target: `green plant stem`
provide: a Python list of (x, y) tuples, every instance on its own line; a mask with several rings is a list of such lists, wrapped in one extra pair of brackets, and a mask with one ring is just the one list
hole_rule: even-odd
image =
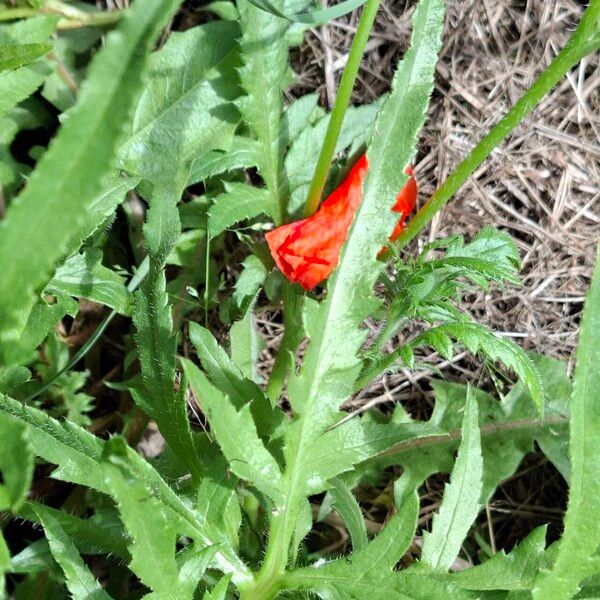
[(304, 331), (301, 325), (302, 313), (301, 315), (303, 297), (294, 287), (291, 282), (284, 282), (283, 298), (284, 332), (271, 372), (266, 389), (266, 393), (274, 406), (278, 401), (294, 361), (294, 353), (304, 337)]
[(365, 48), (380, 4), (380, 0), (367, 0), (360, 19), (356, 34), (351, 47), (347, 64), (344, 70), (337, 93), (324, 141), (319, 155), (309, 190), (304, 213), (305, 217), (311, 216), (318, 208), (341, 129)]
[(33, 8), (25, 7), (20, 7), (18, 8), (0, 8), (0, 21), (7, 21), (39, 15), (39, 11)]
[(541, 100), (562, 78), (569, 70), (588, 54), (600, 48), (600, 33), (599, 29), (600, 9), (600, 0), (592, 0), (585, 12), (577, 28), (563, 49), (504, 117), (477, 145), (442, 184), (433, 195), (411, 220), (396, 242), (396, 247), (400, 250), (420, 233), (432, 220), (436, 213), (440, 211), (455, 193), (511, 131), (534, 109)]
[(122, 10), (106, 11), (92, 11), (88, 12), (73, 8), (62, 2), (49, 2), (38, 9), (28, 7), (6, 8), (0, 8), (0, 22), (5, 21), (9, 21), (46, 14), (53, 15), (58, 15), (62, 17), (57, 24), (57, 30), (67, 30), (93, 26), (100, 26), (111, 25), (118, 22), (126, 13), (126, 9)]

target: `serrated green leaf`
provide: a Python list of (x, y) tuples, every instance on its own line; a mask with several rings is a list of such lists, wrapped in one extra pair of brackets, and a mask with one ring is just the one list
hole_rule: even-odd
[(0, 73), (0, 89), (2, 93), (0, 95), (0, 117), (6, 115), (8, 111), (27, 98), (37, 90), (42, 84), (51, 71), (49, 67), (40, 62), (22, 67), (13, 71), (7, 71)]
[(97, 465), (102, 449), (102, 441), (83, 429), (68, 422), (60, 422), (43, 412), (4, 395), (0, 395), (0, 411), (16, 423), (30, 425), (30, 444), (34, 453), (51, 463), (60, 467), (52, 473), (54, 478), (62, 479), (104, 491), (105, 487)]
[(462, 588), (473, 590), (530, 590), (540, 567), (543, 563), (546, 543), (546, 525), (537, 528), (531, 533), (508, 554), (501, 550), (481, 565), (463, 570), (451, 575), (451, 579)]
[(257, 141), (243, 136), (234, 136), (231, 143), (231, 148), (227, 151), (222, 151), (214, 150), (206, 153), (200, 156), (193, 161), (190, 169), (187, 185), (191, 185), (226, 172), (239, 169), (247, 169), (256, 166), (260, 160), (259, 152), (260, 147)]
[[(391, 437), (396, 436), (396, 445), (371, 459), (381, 468), (400, 464), (403, 468), (403, 475), (395, 482), (395, 500), (401, 503), (405, 497), (419, 487), (427, 477), (435, 473), (451, 471), (461, 434), (461, 416), (466, 402), (467, 386), (441, 381), (432, 381), (435, 394), (435, 402), (433, 414), (428, 422), (414, 421), (401, 414), (394, 429), (387, 431)], [(483, 487), (480, 501), (485, 504), (501, 481), (513, 474), (526, 454), (533, 451), (533, 442), (546, 436), (564, 438), (566, 434), (567, 415), (565, 405), (560, 401), (547, 403), (545, 419), (539, 419), (527, 393), (517, 384), (514, 395), (509, 393), (510, 402), (501, 401), (480, 390), (471, 390), (479, 406), (480, 425), (484, 463)], [(551, 380), (545, 393), (553, 399)]]
[[(176, 392), (174, 388), (176, 343), (169, 300), (166, 290), (166, 280), (161, 261), (152, 256), (148, 275), (136, 295), (133, 318), (136, 329), (135, 338), (139, 356), (144, 386), (141, 395), (144, 401), (142, 409), (148, 412), (156, 421), (169, 446), (181, 461), (185, 464), (196, 479), (200, 478), (202, 463), (197, 455), (190, 428), (184, 390)], [(155, 205), (150, 211), (146, 232), (158, 221), (161, 225), (170, 218), (156, 217), (156, 221), (150, 216), (154, 211), (174, 212), (174, 216), (178, 219), (175, 203), (171, 203), (171, 211), (168, 208), (169, 201), (167, 197), (159, 196), (154, 198)], [(157, 238), (153, 245), (163, 247), (162, 242)], [(145, 239), (149, 248), (151, 243), (148, 233)], [(167, 252), (168, 245), (159, 252)]]
[(231, 325), (230, 332), (231, 356), (233, 361), (238, 367), (244, 376), (253, 381), (261, 381), (257, 372), (257, 365), (259, 354), (264, 348), (264, 341), (257, 332), (254, 317), (255, 299), (250, 302), (242, 318)]
[(53, 47), (48, 44), (21, 44), (19, 45), (0, 45), (0, 72), (9, 70), (13, 70), (31, 63), (49, 52)]
[[(572, 386), (567, 370), (567, 363), (547, 356), (530, 353), (529, 356), (540, 375), (546, 400), (544, 410), (546, 415), (564, 415), (564, 422), (537, 432), (535, 439), (541, 450), (560, 472), (568, 483), (570, 479), (569, 438), (568, 428), (569, 408)], [(505, 415), (510, 414), (513, 419), (532, 417), (531, 410), (532, 401), (531, 395), (526, 385), (520, 380), (504, 398), (502, 403)]]
[(132, 540), (129, 549), (132, 559), (129, 566), (143, 583), (153, 591), (156, 598), (173, 599), (187, 599), (191, 600), (197, 581), (180, 581), (175, 554), (177, 535), (177, 523), (142, 481), (127, 476), (127, 471), (119, 467), (121, 463), (118, 455), (110, 454), (110, 449), (105, 455), (102, 468), (108, 487), (116, 501), (124, 524)]
[(0, 393), (5, 394), (10, 394), (13, 389), (31, 379), (31, 371), (25, 367), (17, 366), (8, 368), (0, 368)]
[(161, 186), (170, 186), (173, 179), (187, 179), (191, 163), (198, 155), (223, 146), (232, 137), (239, 118), (231, 103), (238, 93), (235, 71), (237, 65), (236, 40), (240, 30), (235, 22), (217, 21), (192, 28), (184, 32), (172, 32), (163, 48), (152, 56), (149, 82), (136, 110), (132, 135), (121, 151), (121, 161), (125, 170)]
[(306, 12), (292, 13), (283, 12), (270, 0), (248, 0), (255, 6), (267, 12), (280, 18), (299, 23), (303, 23), (314, 27), (328, 22), (350, 13), (364, 4), (367, 0), (343, 0), (336, 5), (322, 10), (315, 10)]
[(312, 127), (314, 119), (310, 118), (317, 113), (321, 117), (324, 113), (323, 109), (318, 106), (319, 95), (315, 93), (311, 94), (307, 94), (296, 99), (286, 108), (282, 118), (284, 130), (289, 144), (293, 144), (301, 133), (308, 127)]
[(576, 593), (582, 580), (597, 571), (597, 561), (592, 557), (600, 544), (600, 521), (596, 514), (600, 504), (600, 455), (597, 450), (600, 437), (600, 406), (598, 402), (598, 391), (600, 387), (600, 345), (597, 340), (600, 327), (600, 250), (599, 246), (595, 270), (585, 303), (576, 355), (576, 363), (573, 389), (570, 406), (571, 415), (570, 428), (570, 451), (572, 471), (570, 481), (569, 500), (564, 520), (564, 532), (560, 542), (558, 553), (552, 569), (541, 574), (533, 591), (534, 600), (560, 600), (570, 598)]
[(215, 437), (229, 463), (231, 470), (241, 478), (247, 480), (269, 496), (279, 509), (283, 504), (282, 481), (280, 468), (273, 456), (269, 453), (258, 435), (248, 404), (237, 410), (230, 400), (211, 384), (203, 373), (189, 360), (181, 359), (187, 377), (208, 419)]
[(268, 274), (268, 272), (262, 261), (256, 255), (249, 255), (242, 263), (243, 270), (235, 284), (232, 299), (237, 309), (246, 312), (249, 305), (256, 296), (260, 288), (263, 284)]
[(226, 192), (216, 197), (208, 213), (208, 231), (211, 238), (216, 236), (242, 220), (254, 218), (269, 211), (269, 195), (267, 190), (242, 183), (225, 183)]
[(77, 314), (79, 306), (76, 300), (67, 296), (61, 294), (52, 299), (49, 303), (42, 299), (34, 306), (29, 316), (21, 336), (17, 344), (15, 344), (14, 352), (20, 356), (24, 362), (29, 362), (34, 356), (36, 348), (40, 345), (56, 324), (61, 319), (67, 314), (73, 317)]
[(473, 278), (477, 283), (485, 285), (486, 280), (501, 282), (506, 281), (516, 284), (520, 283), (516, 275), (521, 263), (518, 249), (515, 243), (509, 235), (490, 226), (486, 226), (478, 232), (474, 238), (468, 244), (464, 244), (461, 238), (456, 238), (455, 242), (449, 245), (443, 259), (430, 261), (430, 265), (435, 268), (442, 267), (454, 267), (459, 275)]
[[(367, 333), (358, 329), (363, 320), (374, 312), (380, 303), (373, 296), (373, 289), (380, 267), (376, 259), (382, 243), (390, 235), (394, 222), (389, 217), (391, 202), (407, 178), (399, 166), (409, 164), (414, 154), (417, 134), (422, 126), (431, 91), (443, 24), (444, 6), (440, 0), (422, 0), (414, 14), (412, 44), (394, 77), (394, 89), (379, 114), (373, 141), (368, 154), (370, 167), (364, 186), (364, 196), (341, 253), (339, 264), (329, 281), (327, 296), (309, 321), (307, 331), (310, 340), (300, 375), (293, 374), (288, 385), (288, 392), (296, 418), (287, 428), (285, 453), (288, 502), (290, 507), (284, 516), (290, 528), (295, 518), (294, 509), (306, 488), (307, 480), (304, 468), (313, 462), (309, 458), (316, 441), (338, 418), (338, 408), (349, 395), (362, 365), (357, 355)], [(349, 468), (345, 463), (332, 477)]]
[[(101, 462), (106, 443), (83, 429), (68, 422), (61, 423), (39, 410), (25, 405), (7, 396), (0, 395), (0, 413), (6, 415), (15, 422), (30, 425), (30, 443), (34, 453), (50, 463), (58, 465), (58, 469), (53, 472), (52, 477), (87, 487), (109, 494), (112, 492), (106, 482)], [(209, 522), (204, 522), (165, 482), (154, 468), (135, 451), (122, 445), (127, 459), (127, 468), (131, 475), (142, 481), (171, 513), (173, 520), (177, 522), (182, 534), (187, 535), (202, 547), (214, 545), (215, 539), (219, 539), (219, 549), (215, 556), (215, 565), (224, 572), (231, 573), (234, 581), (242, 583), (248, 580), (250, 576), (247, 568), (241, 561), (231, 547), (215, 534)]]
[(479, 511), (482, 486), (483, 467), (477, 405), (474, 395), (468, 391), (462, 428), (462, 438), (454, 468), (451, 475), (450, 482), (445, 489), (440, 511), (433, 516), (432, 532), (424, 532), (423, 539), (422, 562), (437, 570), (444, 571), (451, 567), (471, 526)]
[(209, 330), (196, 323), (190, 322), (189, 327), (190, 338), (197, 351), (201, 364), (211, 384), (226, 396), (238, 411), (245, 405), (249, 404), (259, 435), (265, 439), (270, 438), (281, 427), (283, 420), (283, 415), (279, 409), (274, 409), (270, 404), (264, 393), (256, 383), (246, 377), (218, 343)]
[(461, 343), (474, 355), (480, 354), (491, 360), (500, 362), (513, 370), (521, 379), (528, 389), (537, 409), (542, 413), (544, 402), (542, 383), (539, 374), (535, 366), (522, 349), (509, 339), (498, 337), (483, 325), (464, 319), (464, 320), (447, 323), (429, 329), (412, 340), (405, 346), (401, 346), (391, 353), (372, 362), (362, 373), (359, 382), (362, 387), (376, 376), (391, 368), (398, 358), (402, 358), (406, 353), (407, 346), (413, 350), (424, 343), (431, 346), (447, 360), (453, 355), (451, 338)]
[(51, 293), (56, 292), (72, 296), (84, 298), (107, 306), (121, 314), (129, 316), (133, 302), (133, 295), (128, 290), (124, 278), (101, 264), (102, 258), (102, 252), (97, 248), (89, 248), (68, 258), (63, 265), (58, 268), (53, 277), (46, 287), (46, 292)]
[(417, 571), (393, 571), (394, 567), (409, 546), (413, 538), (417, 522), (418, 512), (418, 501), (415, 494), (407, 500), (400, 513), (392, 518), (380, 534), (362, 550), (351, 555), (349, 559), (341, 559), (324, 565), (295, 570), (288, 575), (289, 586), (293, 589), (311, 590), (324, 599), (345, 600), (363, 600), (368, 597), (377, 600), (440, 600), (450, 598), (472, 598), (471, 594), (454, 586), (450, 582), (435, 579)]
[(228, 587), (230, 582), (230, 576), (225, 576), (220, 579), (218, 583), (214, 586), (212, 590), (205, 592), (203, 596), (203, 600), (226, 600)]
[(64, 572), (66, 585), (73, 600), (106, 600), (110, 598), (84, 562), (70, 538), (57, 521), (49, 512), (41, 512), (39, 516), (53, 556)]
[(83, 519), (64, 511), (58, 510), (40, 503), (30, 501), (25, 503), (18, 511), (17, 515), (34, 523), (41, 523), (41, 517), (47, 516), (59, 524), (60, 528), (72, 539), (78, 551), (82, 554), (96, 555), (101, 554), (108, 554), (113, 555), (123, 560), (129, 560), (130, 556), (127, 549), (127, 539), (123, 531), (121, 524), (118, 520), (110, 522), (103, 520), (99, 513), (87, 519)]
[(7, 25), (6, 24), (0, 25), (0, 45), (43, 43), (54, 33), (58, 19), (57, 15), (40, 15), (29, 18), (15, 21)]
[[(25, 189), (9, 208), (6, 217), (0, 224), (0, 255), (6, 267), (0, 282), (0, 350), (3, 362), (12, 363), (11, 346), (19, 338), (35, 300), (35, 292), (40, 291), (50, 278), (50, 273), (67, 248), (68, 244), (86, 222), (86, 210), (101, 190), (103, 179), (113, 167), (116, 150), (122, 138), (122, 129), (140, 92), (148, 48), (162, 26), (179, 5), (178, 0), (146, 0), (136, 4), (122, 20), (118, 30), (108, 35), (106, 45), (95, 57), (90, 68), (88, 79), (82, 87), (78, 102), (62, 126), (58, 135), (38, 164)], [(40, 232), (35, 243), (21, 244), (31, 231)]]
[(352, 541), (353, 552), (359, 551), (367, 545), (368, 541), (365, 520), (359, 505), (352, 493), (351, 489), (339, 478), (334, 478), (331, 482), (331, 486), (329, 490), (333, 500), (333, 506), (346, 526)]
[(34, 455), (29, 440), (29, 431), (26, 425), (20, 423), (16, 424), (4, 415), (0, 415), (0, 437), (2, 441), (2, 450), (0, 454), (0, 470), (2, 474), (2, 484), (0, 484), (0, 497), (8, 502), (4, 503), (0, 499), (0, 511), (10, 510), (17, 511), (25, 499), (29, 489), (33, 475), (34, 463)]
[[(51, 68), (42, 61), (38, 61), (34, 64), (23, 66), (15, 70), (0, 73), (0, 117), (4, 115), (10, 110), (33, 93), (40, 86), (51, 72)], [(40, 16), (15, 22), (9, 26), (0, 27), (0, 45), (25, 44), (44, 44), (55, 29), (58, 18), (54, 16)]]

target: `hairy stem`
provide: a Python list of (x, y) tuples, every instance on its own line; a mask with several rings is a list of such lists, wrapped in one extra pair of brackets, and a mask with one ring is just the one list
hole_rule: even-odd
[(347, 64), (343, 73), (323, 144), (317, 162), (309, 190), (304, 213), (306, 218), (311, 216), (318, 208), (346, 112), (365, 48), (380, 4), (380, 0), (367, 0), (351, 48)]
[(440, 211), (455, 193), (514, 128), (519, 125), (528, 114), (532, 112), (541, 100), (562, 78), (569, 70), (588, 54), (600, 48), (600, 0), (591, 0), (577, 28), (563, 49), (504, 117), (477, 145), (442, 184), (428, 201), (411, 220), (397, 240), (398, 249), (402, 248), (419, 234), (432, 220), (436, 213)]

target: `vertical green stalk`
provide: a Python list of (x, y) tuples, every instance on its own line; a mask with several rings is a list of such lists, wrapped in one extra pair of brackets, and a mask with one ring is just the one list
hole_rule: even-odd
[(342, 76), (326, 134), (317, 162), (309, 190), (304, 213), (305, 217), (309, 217), (317, 210), (321, 198), (346, 112), (365, 48), (380, 4), (380, 0), (367, 0), (360, 19), (356, 34), (351, 47), (348, 61)]
[(454, 194), (502, 141), (538, 104), (545, 95), (561, 80), (564, 75), (584, 57), (600, 48), (600, 0), (591, 0), (577, 28), (563, 49), (504, 117), (477, 145), (442, 184), (433, 195), (411, 220), (397, 240), (397, 248), (401, 249), (419, 234), (432, 220), (436, 213), (440, 211)]
[(285, 381), (294, 363), (293, 354), (305, 335), (302, 326), (302, 310), (303, 296), (289, 282), (285, 281), (283, 295), (284, 332), (270, 375), (266, 390), (267, 395), (274, 406), (277, 402), (283, 389)]

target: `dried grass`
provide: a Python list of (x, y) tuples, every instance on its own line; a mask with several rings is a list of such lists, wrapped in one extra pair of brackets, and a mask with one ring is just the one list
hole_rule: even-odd
[[(469, 237), (487, 223), (507, 231), (517, 241), (523, 258), (523, 286), (472, 295), (464, 300), (476, 319), (530, 349), (561, 358), (571, 357), (577, 341), (578, 324), (594, 261), (596, 243), (600, 237), (600, 87), (599, 57), (595, 54), (574, 69), (489, 158), (416, 243), (459, 232)], [(416, 170), (421, 192), (419, 201), (424, 202), (478, 140), (500, 118), (560, 50), (578, 21), (584, 4), (569, 0), (546, 2), (539, 0), (448, 0), (443, 50), (437, 71), (436, 88), (420, 144)], [(408, 43), (413, 2), (384, 0), (369, 45), (353, 98), (356, 103), (369, 102), (388, 90), (393, 72)], [(333, 84), (339, 80), (358, 20), (356, 13), (309, 33), (305, 44), (295, 53), (294, 63), (298, 76), (293, 95), (320, 91), (324, 105), (331, 104)]]

